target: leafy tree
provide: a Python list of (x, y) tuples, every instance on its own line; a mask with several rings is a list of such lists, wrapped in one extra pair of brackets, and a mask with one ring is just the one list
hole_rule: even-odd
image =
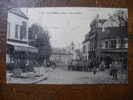
[(119, 31), (119, 35), (121, 39), (121, 46), (122, 48), (125, 41), (124, 40), (125, 37), (128, 37), (128, 13), (126, 9), (120, 9), (115, 12), (114, 13), (111, 17), (110, 15), (110, 19), (118, 24), (119, 29), (118, 33)]
[(33, 24), (29, 29), (29, 35), (30, 45), (37, 47), (38, 49), (39, 50), (37, 59), (40, 65), (42, 65), (44, 62), (44, 60), (48, 61), (51, 54), (51, 48), (50, 39), (49, 32), (44, 30), (42, 26), (35, 24)]
[(125, 10), (122, 9), (117, 10), (111, 17), (110, 15), (110, 18), (111, 20), (117, 23), (118, 23), (118, 24), (120, 28), (124, 27), (127, 28), (128, 22), (128, 17), (127, 10), (123, 9)]

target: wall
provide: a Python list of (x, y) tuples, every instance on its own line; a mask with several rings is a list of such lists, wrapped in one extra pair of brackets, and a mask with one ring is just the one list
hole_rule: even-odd
[[(12, 39), (16, 39), (15, 36), (15, 26), (16, 24), (21, 25), (22, 25), (23, 20), (24, 21), (27, 22), (27, 33), (28, 31), (28, 20), (14, 14), (10, 12), (8, 14), (8, 20), (7, 20), (9, 24), (10, 22), (10, 34), (8, 38)], [(19, 30), (18, 34), (19, 32), (18, 37), (19, 37), (18, 40), (20, 40), (20, 28), (19, 26)], [(29, 40), (28, 39), (28, 33), (25, 35), (27, 35), (25, 41)], [(7, 27), (8, 27), (8, 26), (7, 25)], [(8, 36), (8, 35), (7, 34), (7, 36)]]
[[(84, 43), (82, 49), (83, 56), (85, 60), (88, 60), (89, 53), (88, 53), (90, 49), (89, 50), (90, 46), (90, 42), (88, 41)], [(85, 46), (85, 52), (84, 52), (83, 48), (84, 49)]]

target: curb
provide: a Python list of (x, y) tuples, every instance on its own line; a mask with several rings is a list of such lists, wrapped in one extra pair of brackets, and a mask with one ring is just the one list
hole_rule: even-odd
[(31, 82), (31, 84), (35, 84), (41, 81), (46, 80), (47, 80), (48, 76), (46, 75), (44, 75), (44, 76), (36, 80)]
[(48, 74), (46, 74), (46, 73), (51, 72), (54, 70), (50, 71), (52, 70), (48, 71), (46, 71), (46, 72), (44, 76), (39, 79), (36, 80), (31, 82), (31, 84), (35, 84), (44, 80), (47, 80), (48, 78)]

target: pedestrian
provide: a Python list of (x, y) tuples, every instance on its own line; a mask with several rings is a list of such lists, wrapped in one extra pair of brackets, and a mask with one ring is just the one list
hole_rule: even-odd
[(94, 65), (93, 70), (93, 74), (96, 74), (98, 66), (98, 62), (99, 61), (95, 60), (94, 64), (93, 67)]
[(95, 65), (93, 69), (93, 74), (95, 75), (97, 71), (97, 67)]
[(50, 62), (52, 63), (52, 65), (53, 71), (56, 67), (56, 65), (55, 61)]
[(105, 65), (104, 61), (101, 61), (101, 64), (99, 66), (100, 70), (103, 71), (104, 71), (105, 67)]
[(118, 80), (118, 66), (119, 66), (117, 61), (116, 61), (112, 62), (112, 64), (110, 66), (110, 75), (112, 76), (112, 80)]

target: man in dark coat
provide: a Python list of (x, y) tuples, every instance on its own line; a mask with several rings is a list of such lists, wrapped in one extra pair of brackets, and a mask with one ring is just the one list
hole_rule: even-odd
[(116, 61), (112, 62), (112, 64), (110, 66), (110, 75), (111, 75), (113, 80), (116, 79), (114, 80), (118, 80), (118, 74), (117, 76), (118, 72), (118, 69), (119, 65), (117, 61)]

